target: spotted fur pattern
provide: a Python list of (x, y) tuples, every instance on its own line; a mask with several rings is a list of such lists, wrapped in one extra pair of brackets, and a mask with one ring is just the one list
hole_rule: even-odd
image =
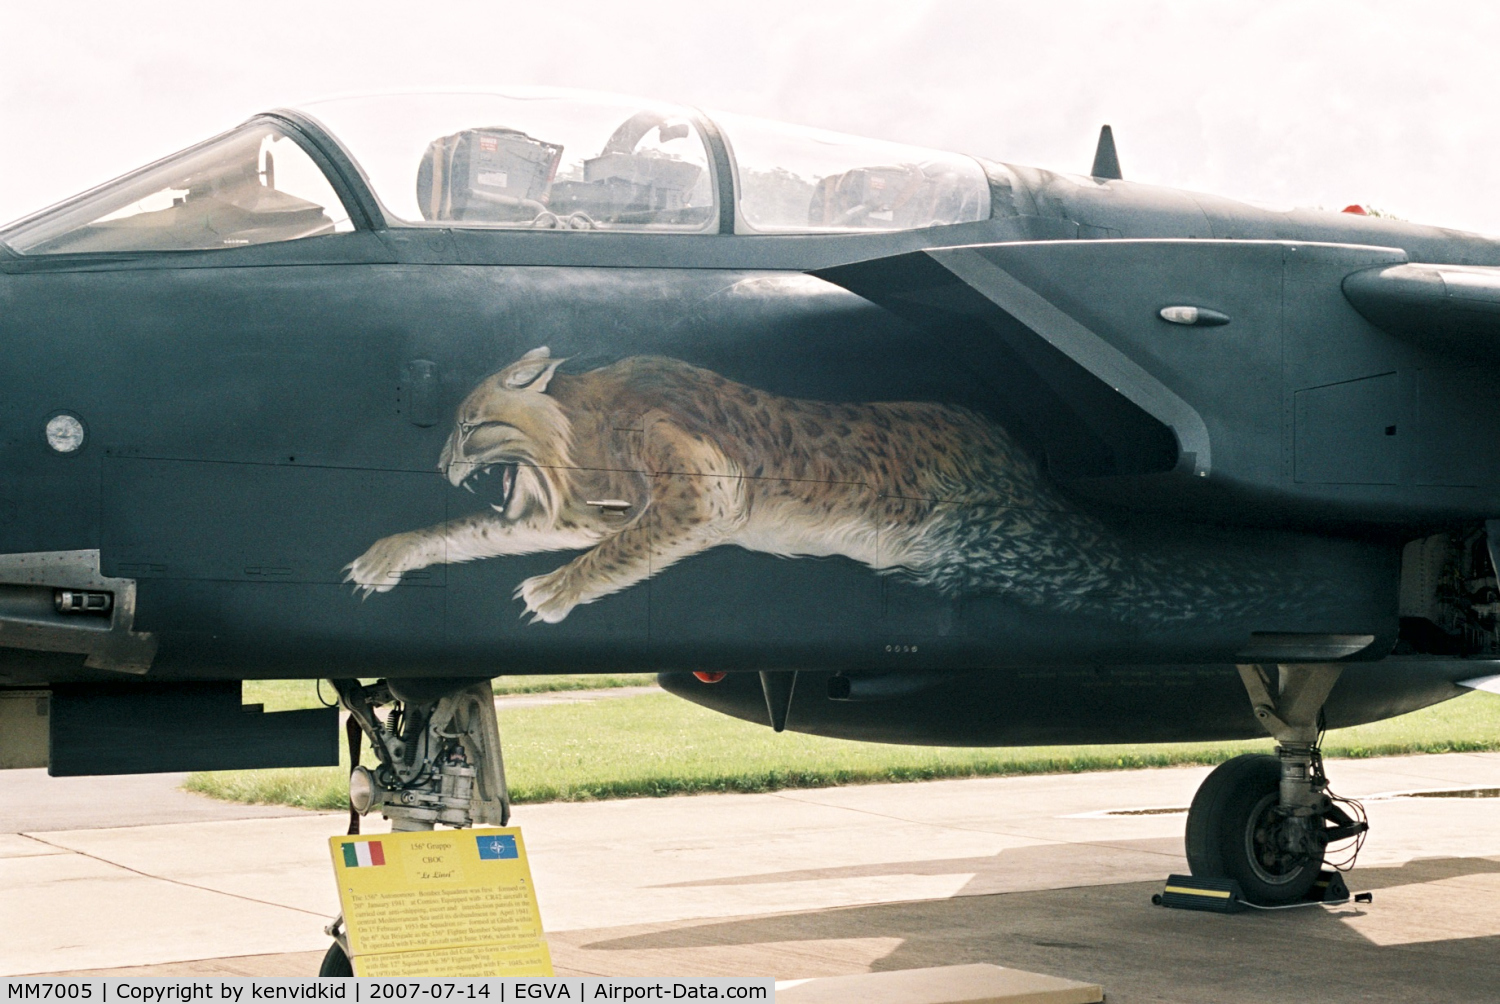
[[(1151, 620), (1178, 620), (1212, 600), (1231, 601), (1207, 570), (1137, 555), (1096, 519), (1068, 503), (1003, 427), (965, 408), (933, 403), (829, 403), (776, 396), (675, 359), (637, 355), (576, 376), (556, 372), (562, 361), (541, 347), (482, 382), (462, 404), (439, 467), (454, 485), (468, 485), (487, 472), (513, 470), (514, 489), (480, 514), (381, 539), (348, 567), (348, 579), (367, 595), (392, 589), (404, 572), (435, 564), (545, 551), (583, 551), (558, 569), (523, 581), (516, 593), (535, 620), (556, 623), (577, 607), (634, 585), (692, 555), (727, 544), (787, 557), (840, 555), (953, 596), (991, 592), (1057, 611), (1125, 612)], [(630, 504), (623, 515), (587, 503), (613, 499)]]

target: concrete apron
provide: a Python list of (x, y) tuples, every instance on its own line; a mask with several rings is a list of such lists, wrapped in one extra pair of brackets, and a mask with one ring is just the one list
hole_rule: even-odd
[[(1377, 891), (1374, 905), (1229, 916), (1166, 911), (1148, 903), (1167, 873), (1182, 870), (1182, 814), (1108, 815), (1108, 810), (1185, 807), (1207, 769), (1165, 769), (519, 807), (554, 959), (563, 975), (767, 975), (787, 979), (984, 962), (1103, 984), (1112, 1000), (1304, 1000), (1311, 991), (1324, 1000), (1476, 1000), (1492, 995), (1500, 970), (1500, 803), (1492, 799), (1377, 799), (1367, 804), (1374, 828), (1350, 887)], [(325, 839), (345, 828), (339, 814), (292, 815), (0, 835), (0, 914), (20, 920), (0, 943), (0, 974), (122, 970), (143, 974), (311, 975), (327, 942), (320, 927), (337, 909)], [(1500, 786), (1500, 754), (1450, 754), (1329, 763), (1336, 791), (1356, 797), (1419, 789)]]

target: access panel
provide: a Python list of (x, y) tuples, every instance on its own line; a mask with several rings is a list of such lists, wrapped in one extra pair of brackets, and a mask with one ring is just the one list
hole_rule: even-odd
[(406, 671), (426, 665), (442, 638), (448, 566), (440, 562), (388, 578), (387, 592), (370, 595), (345, 580), (347, 568), (380, 537), (444, 521), (447, 485), (433, 472), (110, 457), (103, 464), (101, 566), (139, 584), (137, 627), (164, 640), (150, 671), (156, 676), (215, 667), (215, 673), (233, 677), (358, 675)]
[(1401, 410), (1398, 374), (1392, 372), (1295, 392), (1295, 478), (1297, 482), (1340, 484), (1398, 484), (1401, 460), (1399, 431)]
[[(445, 513), (445, 484), (430, 472), (111, 457), (104, 462), (101, 560), (106, 574), (138, 579), (197, 579), (255, 582), (341, 583), (347, 567), (382, 533), (441, 522)], [(437, 564), (400, 576), (402, 586), (442, 587), (447, 566)]]

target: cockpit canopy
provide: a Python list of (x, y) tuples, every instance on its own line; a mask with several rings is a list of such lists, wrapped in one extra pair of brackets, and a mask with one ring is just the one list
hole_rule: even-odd
[(737, 190), (737, 232), (796, 233), (908, 229), (978, 220), (989, 217), (988, 181), (980, 165), (968, 157), (741, 116), (713, 114), (607, 96), (551, 91), (515, 91), (500, 93), (447, 93), (368, 96), (313, 103), (301, 109), (344, 143), (389, 214), (407, 223), (456, 222), (552, 229), (717, 230), (720, 184), (709, 144), (723, 142)]
[(0, 233), (0, 240), (18, 253), (35, 254), (213, 249), (282, 241), (353, 230), (348, 213), (322, 170), (287, 129), (259, 120), (108, 183), (26, 219)]
[(351, 217), (316, 143), (294, 125), (298, 118), (320, 127), (339, 145), (379, 204), (389, 225), (572, 231), (722, 232), (721, 202), (733, 198), (733, 230), (738, 233), (789, 234), (904, 230), (975, 221), (990, 215), (988, 180), (982, 167), (969, 157), (735, 115), (706, 115), (695, 110), (611, 96), (540, 90), (444, 92), (339, 98), (308, 104), (283, 120), (263, 118), (0, 230), (0, 241), (21, 254), (208, 249), (288, 240), (352, 230)]
[(988, 219), (991, 213), (988, 179), (980, 163), (966, 156), (740, 115), (714, 114), (736, 165), (738, 200), (735, 225), (739, 232), (788, 233), (883, 231), (915, 229)]
[(300, 109), (344, 144), (393, 223), (432, 223), (577, 230), (717, 230), (717, 200), (708, 152), (696, 116), (684, 110), (607, 97), (584, 99), (544, 92), (514, 95), (459, 93), (383, 95), (322, 101)]

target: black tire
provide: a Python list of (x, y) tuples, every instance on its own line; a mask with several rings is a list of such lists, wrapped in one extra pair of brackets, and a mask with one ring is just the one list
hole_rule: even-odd
[(1314, 854), (1294, 856), (1278, 849), (1274, 834), (1282, 821), (1274, 811), (1279, 802), (1280, 764), (1276, 756), (1247, 753), (1219, 765), (1200, 786), (1190, 807), (1185, 838), (1187, 859), (1193, 876), (1236, 879), (1250, 903), (1276, 905), (1302, 900), (1317, 881), (1324, 857), (1320, 846)]
[(353, 977), (351, 962), (338, 942), (333, 942), (323, 959), (318, 973), (318, 977)]

